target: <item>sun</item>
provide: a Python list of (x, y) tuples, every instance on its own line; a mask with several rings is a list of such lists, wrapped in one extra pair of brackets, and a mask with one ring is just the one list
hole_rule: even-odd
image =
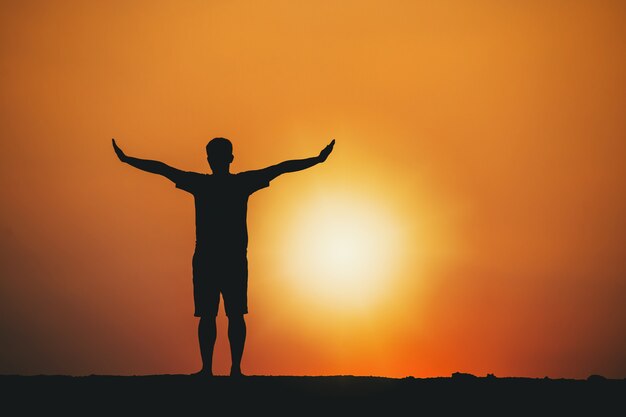
[(285, 268), (291, 284), (300, 297), (332, 309), (352, 309), (370, 306), (380, 300), (392, 283), (390, 279), (396, 269), (401, 245), (400, 239), (401, 231), (394, 216), (373, 198), (342, 193), (327, 194), (314, 197), (308, 202), (302, 203), (291, 220), (289, 231), (284, 242)]

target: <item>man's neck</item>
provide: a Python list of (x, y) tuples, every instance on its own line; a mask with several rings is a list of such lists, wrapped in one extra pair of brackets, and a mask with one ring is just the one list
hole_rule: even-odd
[(231, 175), (228, 168), (225, 170), (220, 170), (212, 171), (212, 175), (218, 177), (222, 177)]

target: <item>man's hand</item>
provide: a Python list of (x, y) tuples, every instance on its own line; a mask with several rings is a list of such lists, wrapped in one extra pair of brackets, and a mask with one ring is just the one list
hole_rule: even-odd
[(125, 162), (127, 159), (127, 157), (121, 149), (121, 148), (118, 147), (114, 138), (112, 139), (112, 143), (114, 150), (120, 161)]
[(319, 161), (320, 162), (324, 162), (328, 157), (332, 151), (335, 143), (335, 142), (334, 138), (320, 153), (318, 157)]

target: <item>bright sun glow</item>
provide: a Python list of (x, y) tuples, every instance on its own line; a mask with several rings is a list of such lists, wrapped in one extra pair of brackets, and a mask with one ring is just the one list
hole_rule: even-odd
[(392, 284), (390, 280), (397, 265), (398, 257), (400, 231), (396, 222), (391, 214), (374, 201), (345, 195), (326, 196), (313, 199), (307, 204), (302, 204), (303, 209), (294, 218), (285, 245), (288, 254), (287, 271), (294, 288), (307, 299), (330, 308), (351, 309), (368, 306), (379, 301)]

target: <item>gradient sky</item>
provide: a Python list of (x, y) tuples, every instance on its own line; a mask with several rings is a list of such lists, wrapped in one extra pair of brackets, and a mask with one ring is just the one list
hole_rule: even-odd
[[(247, 374), (439, 376), (458, 371), (482, 375), (584, 378), (593, 373), (626, 377), (626, 117), (626, 5), (619, 1), (152, 1), (24, 1), (0, 3), (0, 26), (0, 373), (124, 374), (189, 373), (200, 369), (191, 281), (194, 226), (192, 198), (165, 180), (117, 162), (110, 143), (111, 136), (132, 156), (162, 160), (181, 169), (208, 172), (203, 146), (214, 136), (226, 136), (235, 143), (233, 172), (259, 168), (288, 159), (314, 156), (334, 137), (338, 144), (326, 164), (280, 178), (251, 198), (249, 208), (250, 313), (243, 369)], [(227, 373), (230, 364), (223, 312), (220, 312), (215, 373)]]

